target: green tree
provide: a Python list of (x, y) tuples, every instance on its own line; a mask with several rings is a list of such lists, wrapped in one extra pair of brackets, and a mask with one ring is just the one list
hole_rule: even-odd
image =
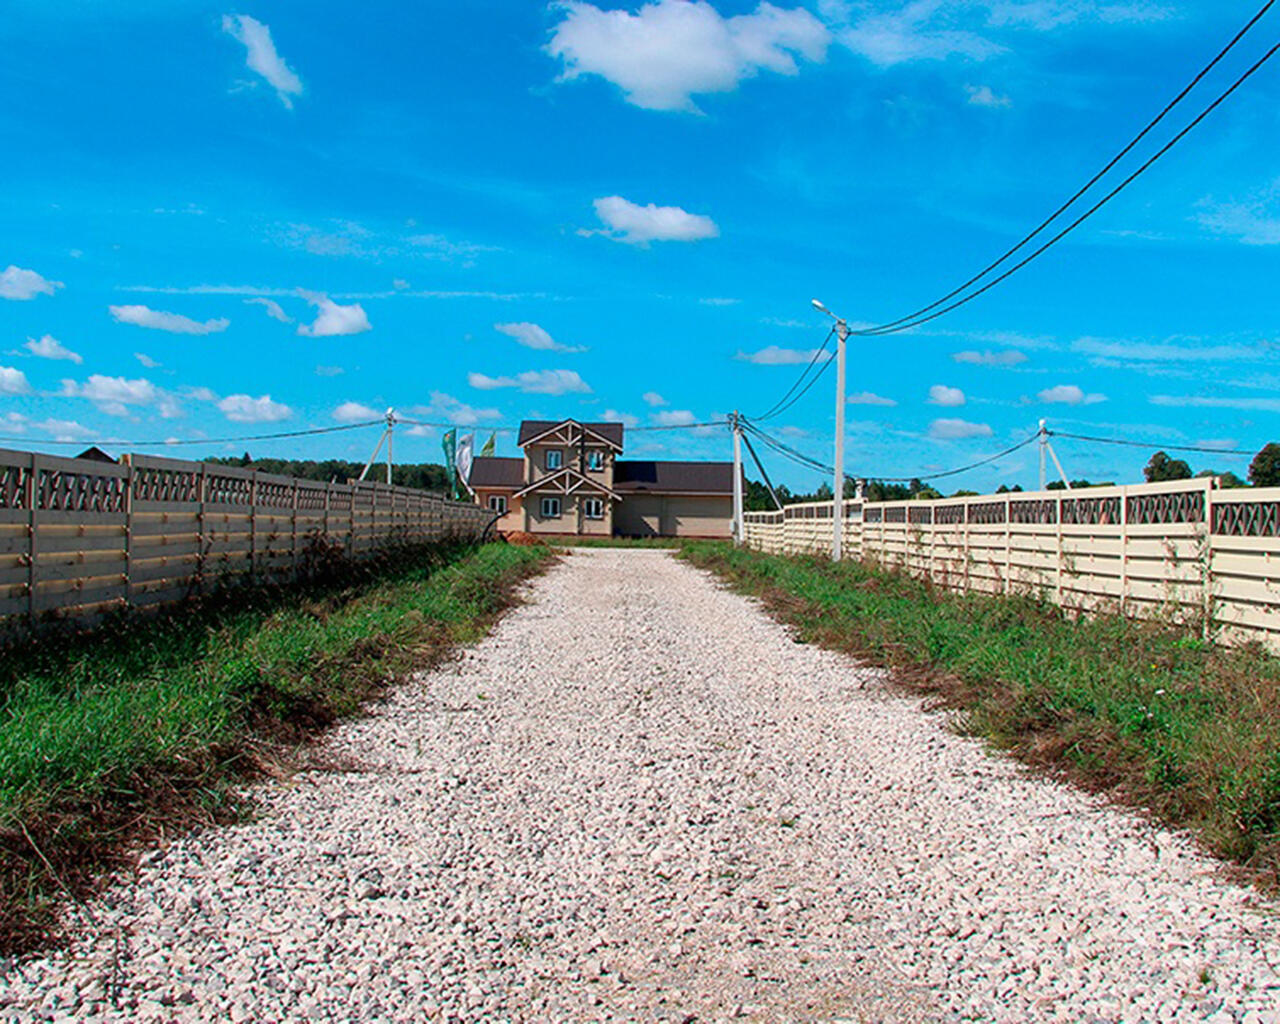
[(1153, 483), (1189, 479), (1193, 476), (1190, 466), (1186, 461), (1179, 459), (1172, 459), (1163, 451), (1156, 451), (1144, 469), (1145, 480), (1149, 483)]
[(1254, 457), (1249, 467), (1248, 478), (1250, 482), (1259, 487), (1269, 487), (1280, 486), (1280, 444), (1272, 442), (1265, 445)]

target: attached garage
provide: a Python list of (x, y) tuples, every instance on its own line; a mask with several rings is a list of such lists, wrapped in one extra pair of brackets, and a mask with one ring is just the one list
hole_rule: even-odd
[(726, 538), (732, 536), (732, 463), (620, 461), (616, 465), (614, 488), (623, 497), (614, 509), (614, 534), (629, 537), (703, 537)]

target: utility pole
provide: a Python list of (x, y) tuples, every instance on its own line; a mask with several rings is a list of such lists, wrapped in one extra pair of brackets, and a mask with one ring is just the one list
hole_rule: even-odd
[(1047, 444), (1046, 419), (1040, 419), (1039, 424), (1039, 491), (1043, 492), (1046, 488), (1046, 464)]
[(392, 452), (393, 430), (395, 421), (394, 410), (388, 407), (385, 415), (386, 423), (387, 448), (386, 463), (386, 484), (392, 485), (392, 473), (393, 457)]
[(745, 541), (744, 530), (742, 473), (741, 430), (739, 414), (736, 409), (731, 418), (734, 445), (733, 492), (733, 539), (735, 546), (741, 546)]
[(846, 391), (846, 344), (850, 331), (846, 321), (832, 313), (819, 300), (813, 299), (813, 307), (834, 318), (837, 341), (836, 361), (837, 365), (835, 434), (835, 451), (833, 481), (833, 519), (832, 560), (838, 562), (842, 559), (843, 537), (844, 446)]

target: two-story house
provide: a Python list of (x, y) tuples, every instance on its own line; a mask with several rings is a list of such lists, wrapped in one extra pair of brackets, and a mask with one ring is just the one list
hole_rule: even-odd
[(517, 442), (524, 455), (518, 458), (479, 457), (474, 460), (468, 485), (480, 505), (503, 514), (496, 527), (501, 531), (522, 531), (534, 534), (618, 536), (678, 536), (729, 537), (731, 531), (733, 466), (730, 462), (622, 461), (624, 426), (619, 423), (583, 423), (571, 419), (560, 421), (522, 421)]

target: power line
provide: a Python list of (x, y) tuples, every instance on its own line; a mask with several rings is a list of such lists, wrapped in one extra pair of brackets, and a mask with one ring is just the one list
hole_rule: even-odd
[(1247, 450), (1218, 448), (1209, 446), (1204, 446), (1148, 443), (1124, 439), (1106, 438), (1068, 433), (1052, 430), (1045, 431), (1050, 436), (1095, 443), (1158, 450), (1196, 452), (1226, 455), (1250, 456), (1257, 453)]
[(205, 445), (283, 439), (332, 433), (385, 425), (385, 420), (375, 420), (328, 427), (267, 434), (217, 438), (167, 439), (158, 440), (84, 439), (74, 440), (64, 439), (48, 440), (9, 436), (0, 437), (0, 442), (27, 444), (33, 443), (55, 445), (85, 446), (104, 445), (115, 447), (159, 447), (189, 445)]
[[(809, 373), (819, 358), (826, 350), (836, 329), (832, 327), (828, 333), (822, 346), (814, 351), (809, 363), (791, 387), (778, 402), (765, 413), (755, 418), (761, 421), (769, 419), (790, 407), (794, 402), (784, 404)], [(819, 377), (830, 361), (830, 357), (827, 362), (819, 372)]]
[(1078, 201), (1104, 177), (1177, 107), (1202, 80), (1224, 59), (1274, 4), (1276, 0), (1269, 0), (1220, 52), (1125, 146), (1082, 187), (1028, 234), (978, 273), (958, 287), (934, 302), (906, 316), (874, 328), (852, 332), (857, 334), (870, 333), (874, 334), (885, 333), (929, 312), (948, 302), (981, 280), (1026, 246)]

